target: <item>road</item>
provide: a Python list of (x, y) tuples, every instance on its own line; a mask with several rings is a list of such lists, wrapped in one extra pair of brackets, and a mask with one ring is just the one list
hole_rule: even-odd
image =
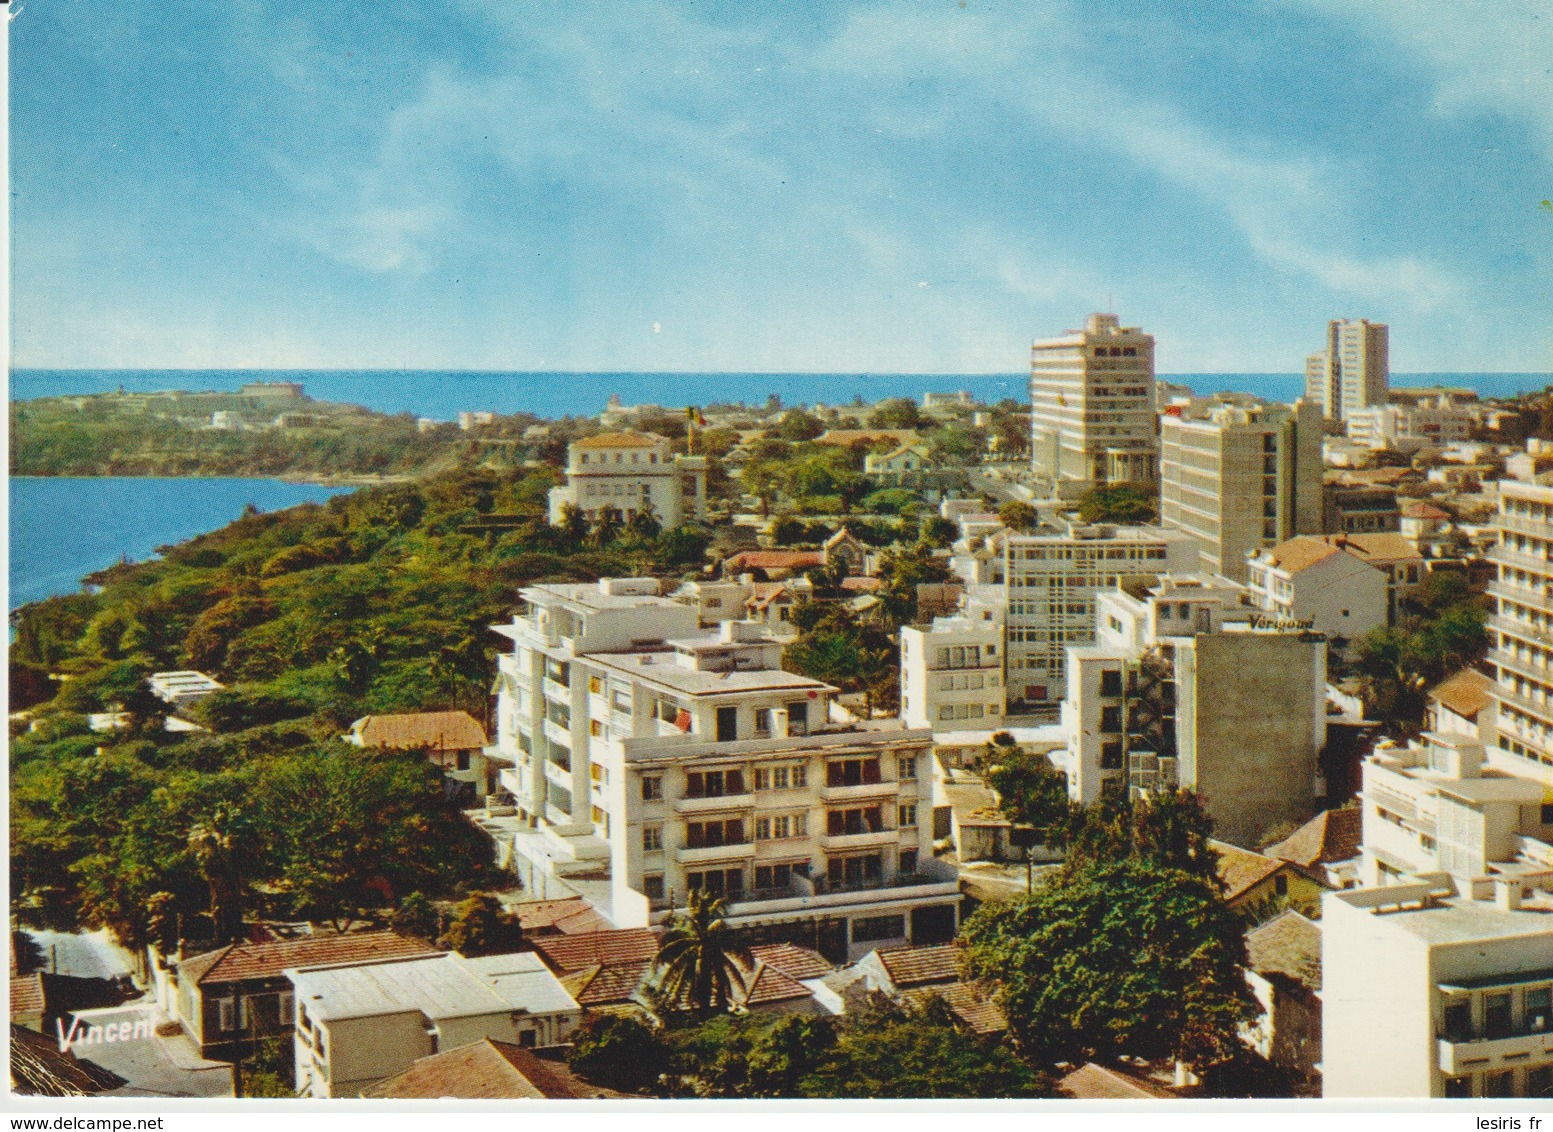
[[(201, 1060), (190, 1041), (182, 1035), (167, 1039), (153, 1034), (158, 1015), (151, 1003), (130, 1003), (122, 1007), (78, 1012), (74, 1055), (111, 1072), (125, 1083), (117, 1089), (110, 1091), (110, 1095), (184, 1097), (231, 1097), (232, 1077), (230, 1064)], [(83, 1040), (93, 1025), (129, 1034), (137, 1021), (143, 1021), (142, 1035), (149, 1030), (153, 1036), (120, 1041), (87, 1043)], [(118, 1029), (128, 1022), (129, 1030)], [(56, 1032), (46, 1036), (57, 1039)]]
[(116, 944), (105, 929), (90, 933), (71, 933), (29, 930), (27, 934), (34, 940), (41, 954), (42, 970), (76, 977), (112, 980), (133, 975), (137, 966), (134, 957)]

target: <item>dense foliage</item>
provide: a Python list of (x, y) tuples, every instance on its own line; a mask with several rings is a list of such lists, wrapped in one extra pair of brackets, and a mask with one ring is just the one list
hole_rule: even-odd
[(1355, 643), (1350, 667), (1359, 676), (1368, 713), (1376, 718), (1411, 728), (1421, 724), (1427, 705), (1427, 689), (1456, 671), (1483, 658), (1490, 641), (1485, 625), (1489, 602), (1471, 591), (1464, 573), (1437, 570), (1401, 595), (1396, 623), (1371, 631)]
[(1153, 522), (1157, 516), (1157, 494), (1144, 488), (1129, 484), (1096, 486), (1085, 493), (1079, 500), (1079, 513), (1081, 520), (1087, 523), (1103, 523), (1136, 524)]

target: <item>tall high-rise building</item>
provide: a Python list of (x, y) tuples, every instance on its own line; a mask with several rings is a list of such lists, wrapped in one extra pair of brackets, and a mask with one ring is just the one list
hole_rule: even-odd
[(1329, 420), (1346, 420), (1352, 412), (1386, 403), (1389, 383), (1389, 326), (1364, 319), (1345, 319), (1328, 322), (1326, 350), (1308, 356), (1306, 366), (1306, 398), (1322, 406), (1324, 417)]
[[(1489, 589), (1498, 607), (1489, 625), (1492, 648), (1487, 657), (1496, 679), (1491, 695), (1496, 704), (1497, 748), (1507, 770), (1534, 777), (1553, 791), (1553, 635), (1553, 530), (1553, 488), (1507, 480), (1500, 482), (1499, 542), (1492, 555), (1499, 576)], [(1553, 826), (1553, 809), (1543, 814)]]
[(1260, 548), (1276, 545), (1298, 534), (1320, 534), (1322, 519), (1322, 431), (1320, 410), (1315, 403), (1300, 400), (1293, 407), (1278, 405), (1247, 408), (1225, 404), (1199, 420), (1168, 412), (1161, 419), (1161, 524), (1188, 533), (1200, 547), (1200, 570), (1245, 582), (1247, 556)]
[(1058, 487), (1114, 483), (1152, 483), (1157, 477), (1158, 445), (1155, 420), (1154, 338), (1136, 328), (1123, 328), (1114, 314), (1091, 314), (1084, 329), (1033, 343), (1030, 387), (1032, 407), (1032, 457), (1034, 470), (1050, 477)]

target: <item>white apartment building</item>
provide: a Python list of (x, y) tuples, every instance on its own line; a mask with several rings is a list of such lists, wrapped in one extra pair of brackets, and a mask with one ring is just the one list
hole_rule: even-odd
[(1000, 726), (1005, 707), (1003, 602), (993, 604), (972, 598), (953, 616), (935, 618), (928, 627), (905, 626), (901, 631), (901, 715), (909, 727), (929, 728), (936, 731), (975, 730)]
[(558, 525), (565, 507), (574, 504), (591, 523), (603, 509), (614, 508), (624, 521), (649, 508), (666, 530), (706, 515), (706, 457), (672, 454), (669, 441), (656, 435), (630, 432), (611, 432), (580, 440), (569, 446), (567, 483), (549, 492), (549, 521)]
[(1507, 480), (1499, 483), (1498, 543), (1490, 555), (1497, 568), (1497, 578), (1488, 589), (1497, 606), (1489, 624), (1492, 646), (1488, 656), (1495, 678), (1493, 696), (1498, 736), (1497, 750), (1508, 768), (1553, 786), (1553, 488)]
[(1388, 623), (1388, 576), (1384, 570), (1345, 550), (1330, 539), (1300, 536), (1274, 547), (1263, 549), (1247, 562), (1247, 584), (1252, 603), (1276, 621), (1308, 628), (1348, 642)]
[(1333, 892), (1324, 897), (1322, 920), (1322, 1079), (1325, 1098), (1548, 1097), (1553, 1090), (1553, 900), (1548, 893), (1553, 874), (1543, 874), (1462, 884), (1443, 874), (1424, 875), (1404, 884)]
[(1031, 392), (1032, 412), (1032, 457), (1034, 470), (1047, 476), (1064, 493), (1099, 483), (1151, 483), (1157, 478), (1158, 446), (1155, 421), (1154, 338), (1136, 328), (1123, 328), (1114, 314), (1091, 314), (1083, 330), (1073, 330), (1060, 337), (1035, 341), (1032, 346)]
[(1221, 577), (1183, 575), (1133, 580), (1096, 597), (1097, 642), (1069, 650), (1068, 691), (1062, 713), (1070, 796), (1090, 805), (1106, 790), (1127, 787), (1141, 794), (1185, 788), (1200, 794), (1221, 838), (1241, 846), (1255, 845), (1274, 827), (1305, 822), (1323, 792), (1317, 760), (1326, 742), (1326, 644), (1319, 635), (1301, 631), (1251, 627), (1241, 600), (1243, 589)]
[(1442, 397), (1438, 401), (1407, 405), (1389, 404), (1372, 406), (1352, 411), (1345, 420), (1348, 439), (1373, 450), (1394, 450), (1413, 451), (1425, 446), (1440, 446), (1469, 440), (1476, 416), (1468, 407), (1457, 405)]
[(1168, 411), (1161, 418), (1161, 526), (1186, 532), (1197, 542), (1201, 556), (1200, 570), (1243, 582), (1248, 554), (1301, 534), (1320, 534), (1322, 521), (1322, 422), (1318, 404), (1302, 400), (1293, 406), (1218, 406), (1201, 417)]
[(1002, 536), (1003, 562), (1001, 576), (1007, 587), (1006, 648), (1007, 710), (1011, 713), (1054, 713), (1065, 697), (1067, 649), (1095, 641), (1095, 592), (1115, 588), (1121, 579), (1131, 575), (1193, 572), (1200, 560), (1197, 545), (1185, 533), (1157, 528), (1069, 523), (1064, 534)]
[(1347, 319), (1328, 322), (1326, 349), (1307, 357), (1305, 398), (1322, 406), (1325, 419), (1346, 421), (1352, 413), (1369, 407), (1386, 405), (1389, 383), (1389, 333), (1388, 326), (1363, 319)]
[(588, 896), (618, 928), (659, 922), (696, 887), (729, 899), (732, 921), (775, 939), (787, 932), (840, 957), (894, 941), (932, 942), (955, 932), (959, 895), (956, 874), (932, 857), (929, 731), (862, 731), (828, 724), (834, 687), (779, 669), (781, 645), (752, 623), (730, 621), (711, 634), (700, 629), (697, 608), (658, 597), (651, 579), (611, 579), (594, 585), (527, 586), (513, 623), (495, 628), (513, 641), (513, 652), (500, 658), (497, 755), (513, 762), (500, 779), (515, 797), (521, 828), (513, 837), (513, 864), (530, 891), (564, 891), (567, 883), (598, 886)]
[(557, 1045), (568, 1040), (582, 1019), (582, 1009), (535, 952), (526, 952), (470, 958), (451, 952), (361, 964), (287, 969), (293, 987), (295, 1077), (298, 1095), (320, 1098), (361, 1096), (362, 1090), (405, 1070), (416, 1059), (490, 1038), (526, 1047)]

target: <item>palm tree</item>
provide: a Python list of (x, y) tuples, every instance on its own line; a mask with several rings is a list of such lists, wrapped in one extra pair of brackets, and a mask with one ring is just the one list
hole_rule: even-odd
[(745, 986), (740, 964), (748, 970), (754, 966), (748, 949), (735, 930), (726, 923), (724, 901), (701, 888), (689, 892), (686, 914), (672, 916), (654, 966), (662, 970), (661, 987), (667, 1000), (675, 1004), (687, 1002), (694, 1011), (703, 1014), (724, 1010), (731, 1006), (735, 990), (742, 992)]

